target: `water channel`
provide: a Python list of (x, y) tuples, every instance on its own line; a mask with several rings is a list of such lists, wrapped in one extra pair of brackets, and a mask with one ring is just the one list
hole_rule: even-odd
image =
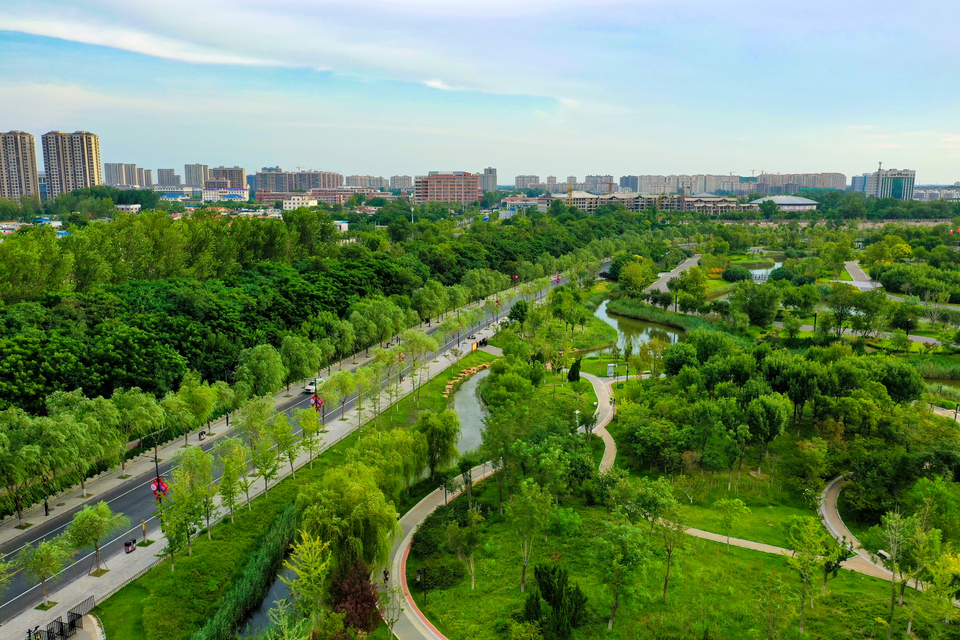
[(606, 309), (608, 301), (604, 300), (598, 307), (594, 315), (616, 329), (619, 335), (617, 346), (623, 349), (629, 339), (635, 348), (655, 338), (659, 338), (671, 344), (683, 339), (685, 332), (681, 329), (662, 324), (644, 321), (608, 313)]
[(257, 634), (265, 630), (270, 624), (269, 613), (281, 601), (290, 596), (290, 587), (280, 577), (290, 580), (295, 576), (294, 570), (283, 568), (274, 582), (259, 608), (250, 615), (244, 624), (240, 636), (244, 638)]

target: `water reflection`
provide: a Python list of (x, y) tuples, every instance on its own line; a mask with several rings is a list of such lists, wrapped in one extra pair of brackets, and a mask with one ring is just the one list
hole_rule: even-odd
[(241, 636), (245, 638), (260, 633), (270, 625), (269, 614), (270, 610), (276, 607), (279, 602), (290, 595), (290, 587), (282, 581), (281, 577), (291, 581), (295, 576), (295, 572), (288, 568), (283, 568), (274, 582), (270, 590), (258, 609), (251, 614), (244, 626)]
[(487, 410), (479, 396), (479, 383), (490, 374), (489, 368), (479, 372), (461, 384), (452, 397), (452, 407), (459, 417), (461, 428), (461, 434), (457, 449), (462, 453), (475, 450), (479, 447), (482, 441), (481, 435), (483, 427), (483, 421), (487, 414)]
[(640, 345), (657, 338), (672, 344), (684, 338), (684, 331), (667, 325), (643, 321), (607, 313), (606, 309), (608, 301), (604, 300), (599, 306), (594, 315), (615, 328), (619, 333), (618, 345), (622, 350), (630, 340), (635, 352)]

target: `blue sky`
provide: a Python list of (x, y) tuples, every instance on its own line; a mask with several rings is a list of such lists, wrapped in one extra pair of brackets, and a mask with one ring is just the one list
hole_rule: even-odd
[(236, 0), (70, 0), (6, 0), (0, 7), (0, 130), (22, 129), (38, 135), (52, 129), (93, 131), (101, 136), (102, 161), (182, 169), (183, 163), (297, 167), (376, 175), (417, 174), (436, 169), (478, 170), (495, 165), (503, 185), (521, 172), (541, 175), (719, 173), (839, 171), (851, 176), (883, 166), (918, 169), (918, 183), (951, 183), (960, 180), (960, 40), (955, 36), (960, 4), (951, 0), (780, 3), (746, 0), (546, 1), (354, 0), (339, 2)]

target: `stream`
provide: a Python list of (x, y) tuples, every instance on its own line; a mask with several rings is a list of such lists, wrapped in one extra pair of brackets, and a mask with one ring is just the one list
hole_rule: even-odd
[(595, 311), (594, 315), (616, 329), (619, 335), (617, 345), (622, 349), (626, 346), (627, 339), (631, 340), (635, 349), (641, 345), (657, 337), (671, 344), (683, 339), (685, 332), (681, 329), (662, 324), (645, 321), (607, 313), (606, 309), (608, 301), (604, 300)]

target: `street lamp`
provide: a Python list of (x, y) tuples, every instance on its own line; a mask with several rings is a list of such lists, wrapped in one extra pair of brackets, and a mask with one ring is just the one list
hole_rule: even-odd
[(818, 313), (819, 312), (815, 311), (814, 316), (814, 333), (816, 332), (817, 320)]
[(580, 410), (578, 409), (574, 411), (576, 420), (577, 431), (579, 431), (579, 418)]
[(427, 602), (427, 598), (426, 579), (425, 580), (426, 573), (426, 569), (422, 568), (417, 570), (416, 576), (416, 580), (417, 584), (421, 586), (422, 592), (424, 599), (424, 604), (428, 603)]

